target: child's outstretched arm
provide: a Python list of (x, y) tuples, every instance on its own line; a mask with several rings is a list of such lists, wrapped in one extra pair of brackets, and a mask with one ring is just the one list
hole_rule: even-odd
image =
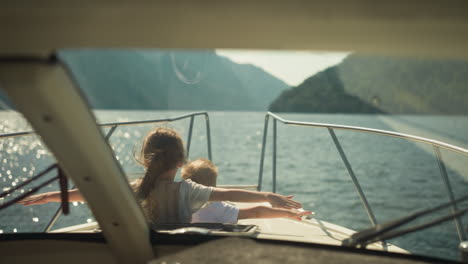
[[(57, 192), (50, 192), (33, 195), (27, 197), (17, 202), (17, 203), (25, 205), (25, 206), (30, 205), (36, 205), (43, 204), (51, 202), (61, 202), (61, 198), (60, 191), (55, 191)], [(78, 189), (68, 190), (69, 197), (69, 201), (72, 202), (79, 202), (84, 201), (84, 199)]]
[(238, 219), (264, 218), (290, 218), (295, 219), (300, 221), (302, 216), (313, 214), (312, 212), (308, 211), (300, 211), (288, 209), (273, 208), (266, 206), (256, 206), (248, 208), (240, 208), (239, 211)]
[(265, 192), (260, 192), (244, 190), (216, 188), (214, 188), (210, 196), (209, 201), (222, 201), (245, 202), (251, 203), (254, 202), (269, 202), (273, 207), (277, 207), (289, 209), (297, 209), (303, 207), (299, 202), (292, 200), (292, 196), (285, 196), (273, 193)]

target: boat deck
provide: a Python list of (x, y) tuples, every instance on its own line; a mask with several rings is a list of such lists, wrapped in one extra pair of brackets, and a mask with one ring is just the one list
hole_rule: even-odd
[[(237, 224), (244, 225), (254, 225), (258, 227), (254, 232), (250, 232), (246, 235), (260, 239), (271, 240), (278, 240), (307, 243), (311, 243), (331, 245), (335, 245), (339, 246), (343, 240), (355, 233), (353, 230), (311, 217), (305, 218), (301, 221), (283, 218), (267, 219), (249, 219), (239, 220)], [(68, 232), (79, 233), (100, 232), (100, 228), (96, 222), (83, 224), (55, 230), (50, 232), (55, 233)], [(368, 246), (367, 249), (380, 250), (401, 253), (411, 253), (391, 244), (374, 243)], [(251, 203), (232, 203), (240, 208), (254, 205)], [(212, 232), (217, 234), (230, 235), (225, 232)], [(259, 205), (269, 205), (266, 203), (260, 203)]]
[[(251, 219), (239, 220), (237, 224), (254, 225), (258, 226), (258, 232), (255, 236), (260, 239), (284, 240), (289, 241), (304, 242), (333, 245), (340, 245), (343, 240), (355, 233), (353, 230), (311, 217), (300, 221), (282, 218), (272, 219)], [(390, 244), (375, 243), (368, 246), (368, 249), (388, 251), (402, 253), (409, 253), (409, 252), (400, 248)], [(239, 207), (252, 206), (251, 204), (241, 203), (233, 203)]]

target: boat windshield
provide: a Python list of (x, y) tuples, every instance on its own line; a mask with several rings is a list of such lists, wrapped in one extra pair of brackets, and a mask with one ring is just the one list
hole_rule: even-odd
[[(468, 60), (460, 58), (416, 57), (401, 55), (362, 54), (352, 52), (248, 50), (85, 49), (68, 49), (57, 52), (58, 59), (65, 66), (88, 102), (119, 163), (130, 181), (143, 177), (146, 170), (136, 161), (145, 135), (156, 126), (171, 127), (182, 135), (189, 160), (204, 158), (212, 160), (219, 170), (217, 185), (249, 185), (255, 189), (289, 195), (315, 214), (310, 221), (329, 223), (356, 231), (362, 230), (458, 199), (468, 193)], [(4, 192), (21, 184), (57, 162), (35, 133), (16, 133), (32, 130), (7, 96), (0, 89), (0, 187)], [(70, 203), (70, 214), (61, 216), (59, 202), (27, 206), (16, 204), (0, 211), (0, 233), (45, 232), (80, 225), (99, 231), (99, 227), (86, 203), (74, 201)], [(464, 214), (421, 231), (391, 238), (385, 241), (414, 254), (457, 260), (459, 242), (467, 240), (468, 215)], [(466, 199), (420, 218), (409, 224), (423, 224), (468, 208)], [(57, 173), (52, 172), (39, 180), (46, 185), (39, 193), (59, 190), (59, 184), (46, 182)], [(0, 199), (2, 204), (28, 191), (30, 187), (26, 186)], [(74, 183), (69, 181), (68, 188), (73, 189)], [(182, 180), (179, 171), (175, 180)]]

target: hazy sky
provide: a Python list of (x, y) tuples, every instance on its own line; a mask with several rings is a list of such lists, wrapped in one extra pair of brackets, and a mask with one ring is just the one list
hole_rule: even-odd
[(307, 78), (318, 72), (323, 70), (340, 62), (350, 53), (346, 52), (321, 52), (299, 51), (272, 51), (254, 50), (250, 51), (242, 50), (216, 50), (218, 55), (225, 56), (238, 63), (249, 63), (261, 67), (267, 72), (284, 81), (289, 85), (294, 86), (298, 85)]

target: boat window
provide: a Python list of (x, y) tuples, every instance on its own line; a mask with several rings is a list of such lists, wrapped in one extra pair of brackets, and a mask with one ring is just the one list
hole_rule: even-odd
[[(144, 168), (136, 162), (145, 135), (156, 126), (172, 127), (181, 133), (190, 159), (210, 158), (219, 169), (218, 185), (249, 185), (262, 190), (291, 195), (307, 209), (315, 212), (312, 223), (332, 229), (328, 224), (338, 225), (348, 230), (358, 231), (402, 217), (417, 211), (455, 200), (468, 192), (468, 62), (467, 58), (416, 57), (405, 55), (360, 54), (349, 51), (230, 50), (102, 49), (67, 49), (58, 52), (59, 59), (66, 65), (90, 106), (119, 163), (130, 181), (144, 176)], [(5, 190), (31, 177), (35, 173), (56, 161), (34, 134), (21, 137), (0, 138), (0, 187)], [(386, 242), (415, 254), (454, 260), (458, 258), (458, 246), (461, 240), (467, 240), (468, 215), (464, 214), (434, 227), (391, 239)], [(44, 205), (28, 206), (17, 205), (0, 212), (0, 233), (43, 232), (60, 204), (49, 203)], [(17, 112), (5, 94), (0, 94), (0, 134), (32, 130)], [(52, 229), (95, 222), (93, 216), (85, 203), (71, 203), (71, 215), (59, 217)], [(463, 201), (418, 220), (414, 224), (422, 224), (467, 208), (468, 202)], [(42, 191), (58, 191), (58, 184), (53, 184)]]

